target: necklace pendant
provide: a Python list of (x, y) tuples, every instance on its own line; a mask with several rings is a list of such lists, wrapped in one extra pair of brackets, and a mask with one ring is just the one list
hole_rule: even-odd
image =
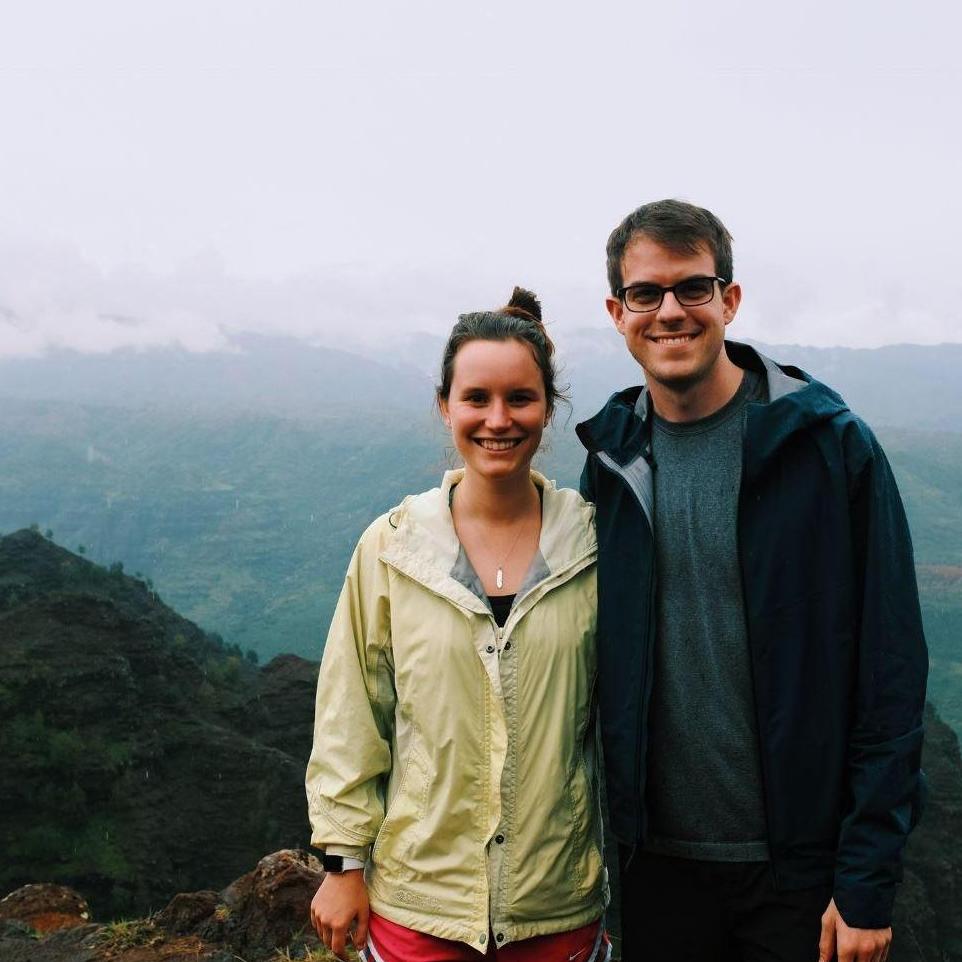
[(503, 567), (498, 567), (496, 575), (496, 586), (499, 590), (503, 588)]

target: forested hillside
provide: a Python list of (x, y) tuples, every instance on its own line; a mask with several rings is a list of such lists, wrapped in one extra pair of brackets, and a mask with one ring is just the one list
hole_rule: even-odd
[[(265, 660), (282, 651), (317, 658), (353, 545), (366, 524), (408, 493), (432, 486), (454, 459), (432, 408), (432, 390), (425, 369), (437, 346), (427, 339), (397, 353), (406, 366), (391, 368), (347, 355), (280, 341), (260, 345), (265, 351), (197, 359), (177, 352), (79, 359), (73, 369), (61, 356), (0, 366), (0, 533), (35, 524), (60, 544), (149, 579), (160, 596), (201, 626)], [(876, 427), (898, 476), (912, 525), (933, 665), (930, 693), (946, 719), (962, 732), (962, 423), (961, 385), (922, 378), (926, 365), (939, 372), (962, 350), (955, 347), (866, 350), (769, 349), (779, 357), (809, 367), (845, 393), (862, 395), (860, 409)], [(604, 340), (565, 355), (575, 397), (596, 398), (606, 389), (605, 372), (631, 373), (616, 341)], [(584, 454), (573, 435), (574, 417), (561, 408), (539, 463), (542, 469), (563, 484), (576, 484)], [(907, 373), (900, 381), (892, 366), (904, 355)], [(886, 411), (901, 414), (895, 426), (885, 422)], [(163, 403), (147, 403), (155, 389)]]
[(311, 709), (317, 664), (282, 658), (261, 670), (237, 648), (209, 635), (162, 603), (145, 582), (94, 564), (53, 544), (35, 532), (23, 531), (0, 538), (0, 846), (0, 894), (34, 881), (64, 882), (80, 887), (101, 917), (158, 909), (174, 892), (227, 884), (264, 853), (309, 841), (302, 777), (311, 739)]

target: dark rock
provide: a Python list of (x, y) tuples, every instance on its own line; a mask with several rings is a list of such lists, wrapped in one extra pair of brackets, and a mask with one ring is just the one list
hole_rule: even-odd
[(99, 962), (104, 958), (98, 951), (95, 939), (102, 926), (89, 924), (55, 931), (43, 938), (35, 940), (0, 938), (0, 958), (5, 962)]
[(33, 939), (37, 937), (37, 933), (31, 926), (26, 923), (16, 919), (0, 919), (0, 940), (7, 938), (28, 938)]
[(197, 892), (177, 894), (171, 901), (155, 918), (155, 925), (171, 933), (184, 935), (195, 933), (209, 920), (215, 915), (220, 899), (217, 892), (206, 890)]
[(44, 933), (63, 928), (70, 928), (85, 925), (90, 921), (90, 909), (88, 903), (79, 893), (65, 886), (46, 883), (35, 883), (26, 885), (12, 892), (0, 900), (0, 920), (15, 920), (25, 924), (36, 932)]
[(288, 946), (308, 929), (310, 903), (324, 875), (319, 860), (306, 852), (289, 850), (276, 852), (261, 859), (255, 870), (239, 878), (221, 893), (220, 898), (224, 910), (200, 929), (199, 934), (210, 941), (221, 939), (236, 953), (250, 960), (268, 958), (276, 949)]

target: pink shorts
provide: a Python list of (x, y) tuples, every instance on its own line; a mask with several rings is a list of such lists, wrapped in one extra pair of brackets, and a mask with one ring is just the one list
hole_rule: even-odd
[(608, 962), (612, 953), (602, 919), (576, 930), (530, 938), (498, 947), (493, 936), (489, 936), (487, 955), (483, 954), (464, 943), (440, 938), (416, 931), (394, 923), (372, 912), (370, 916), (368, 945), (361, 957), (371, 962), (481, 962), (486, 959), (501, 962)]

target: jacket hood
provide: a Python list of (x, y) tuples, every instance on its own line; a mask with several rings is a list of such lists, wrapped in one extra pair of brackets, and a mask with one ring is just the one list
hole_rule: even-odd
[[(725, 347), (729, 357), (738, 367), (754, 370), (766, 378), (769, 401), (765, 404), (753, 403), (751, 407), (749, 449), (755, 466), (761, 464), (793, 434), (816, 422), (832, 418), (848, 411), (848, 406), (836, 392), (797, 367), (778, 364), (746, 344), (726, 340)], [(605, 452), (621, 465), (627, 464), (640, 452), (650, 455), (650, 424), (652, 405), (650, 394), (644, 384), (615, 393), (595, 416), (577, 425), (576, 433), (588, 452)]]
[[(472, 610), (487, 611), (479, 598), (453, 576), (461, 548), (449, 507), (452, 488), (464, 478), (464, 469), (446, 471), (440, 487), (406, 498), (388, 517), (396, 532), (381, 557), (385, 562), (437, 592)], [(542, 493), (542, 526), (539, 545), (540, 552), (549, 574), (557, 574), (594, 556), (598, 547), (593, 524), (594, 510), (575, 490), (561, 489), (538, 472), (532, 471), (530, 476)]]

